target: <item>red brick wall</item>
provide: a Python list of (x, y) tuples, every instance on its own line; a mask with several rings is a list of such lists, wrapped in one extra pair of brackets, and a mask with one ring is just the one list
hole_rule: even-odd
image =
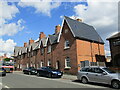
[[(91, 62), (96, 62), (96, 56), (95, 58), (96, 53), (98, 55), (105, 55), (104, 52), (104, 45), (102, 44), (94, 43), (88, 42), (90, 41), (85, 41), (77, 39), (76, 41), (77, 47), (77, 56), (78, 64), (80, 64), (80, 61), (89, 60)], [(79, 66), (78, 71), (80, 68)]]

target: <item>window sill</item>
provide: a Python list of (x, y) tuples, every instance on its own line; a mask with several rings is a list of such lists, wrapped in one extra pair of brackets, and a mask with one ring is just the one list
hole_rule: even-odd
[(65, 67), (65, 69), (71, 69), (71, 67)]
[(71, 48), (69, 47), (65, 47), (64, 50)]
[(47, 52), (47, 54), (50, 54), (52, 52)]

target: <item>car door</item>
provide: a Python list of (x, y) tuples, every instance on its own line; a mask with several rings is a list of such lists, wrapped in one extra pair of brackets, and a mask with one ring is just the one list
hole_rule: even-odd
[(106, 74), (103, 74), (104, 71), (103, 70), (99, 68), (95, 68), (95, 74), (94, 78), (95, 82), (108, 84), (110, 80), (110, 76)]
[(94, 78), (95, 74), (93, 68), (88, 68), (87, 72), (85, 74), (89, 80), (90, 82), (94, 82)]
[(95, 77), (95, 73), (94, 68), (90, 68), (88, 71), (88, 74), (87, 75), (90, 81), (91, 82), (95, 82), (95, 78), (93, 77)]

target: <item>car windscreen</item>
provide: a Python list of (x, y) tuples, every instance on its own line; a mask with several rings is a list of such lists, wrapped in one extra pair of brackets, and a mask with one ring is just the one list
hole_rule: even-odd
[(108, 72), (109, 73), (116, 73), (116, 72), (108, 68), (101, 68), (104, 70)]

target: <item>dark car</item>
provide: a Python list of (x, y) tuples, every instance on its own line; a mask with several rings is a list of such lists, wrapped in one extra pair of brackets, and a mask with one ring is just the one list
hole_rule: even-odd
[(23, 70), (24, 75), (25, 74), (33, 75), (37, 74), (36, 69), (34, 67), (30, 67)]
[(6, 70), (4, 68), (0, 68), (0, 76), (6, 76)]
[(63, 74), (63, 72), (51, 67), (42, 67), (38, 69), (37, 70), (37, 76), (45, 76), (50, 78), (54, 77), (58, 77), (61, 78)]

